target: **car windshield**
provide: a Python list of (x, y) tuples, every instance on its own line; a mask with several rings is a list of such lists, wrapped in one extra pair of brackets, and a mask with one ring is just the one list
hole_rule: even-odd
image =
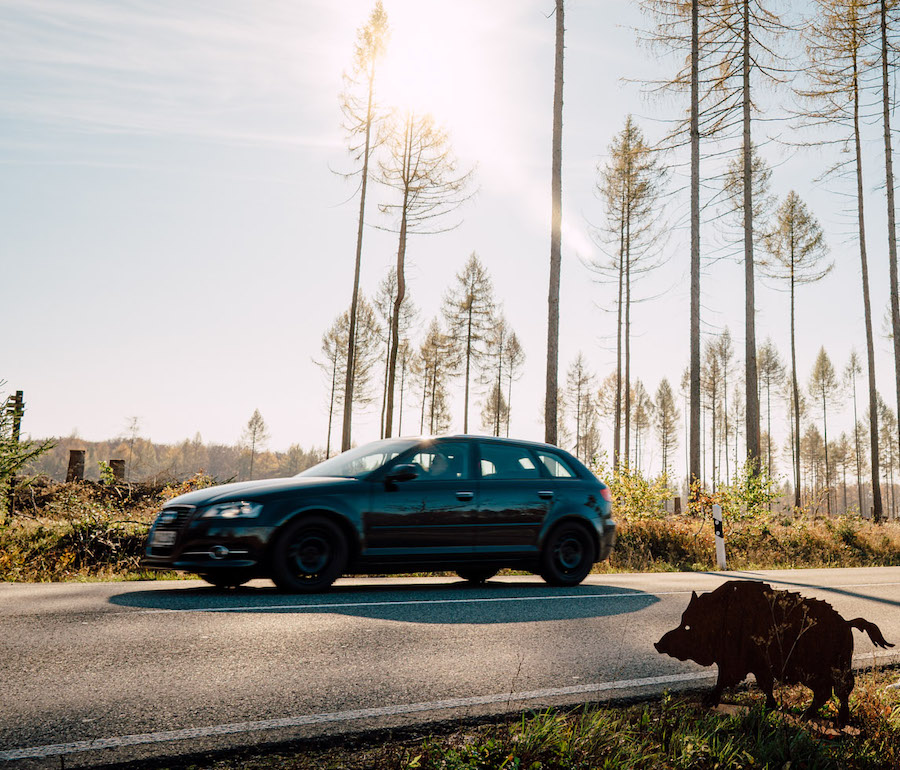
[(377, 469), (407, 450), (416, 445), (416, 439), (387, 439), (366, 444), (357, 448), (351, 449), (301, 472), (296, 476), (358, 478), (366, 475)]

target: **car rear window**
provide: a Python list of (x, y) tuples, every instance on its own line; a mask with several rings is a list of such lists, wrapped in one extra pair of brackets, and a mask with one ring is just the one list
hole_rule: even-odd
[(483, 479), (515, 479), (540, 478), (541, 474), (533, 459), (531, 452), (527, 448), (492, 444), (481, 444), (481, 475)]
[(559, 456), (549, 453), (537, 452), (538, 457), (550, 475), (559, 478), (574, 478), (577, 476), (565, 461)]

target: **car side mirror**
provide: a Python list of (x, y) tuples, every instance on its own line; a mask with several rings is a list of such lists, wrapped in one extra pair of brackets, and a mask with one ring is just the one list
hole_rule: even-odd
[(390, 482), (400, 482), (413, 480), (419, 477), (419, 472), (417, 466), (411, 463), (405, 463), (394, 466), (385, 477), (385, 481)]

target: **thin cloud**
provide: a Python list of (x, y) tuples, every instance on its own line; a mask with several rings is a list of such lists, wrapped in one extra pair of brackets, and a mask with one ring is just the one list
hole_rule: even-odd
[[(89, 2), (74, 3), (51, 0), (10, 0), (0, 9), (0, 119), (36, 122), (55, 129), (196, 137), (216, 142), (332, 147), (339, 142), (323, 127), (311, 135), (302, 104), (333, 97), (339, 86), (340, 66), (326, 67), (333, 74), (329, 79), (303, 63), (314, 59), (329, 62), (339, 54), (316, 38), (304, 45), (297, 42), (311, 37), (299, 34), (315, 10), (286, 3), (245, 5), (229, 10), (220, 4), (134, 3), (129, 5)], [(290, 126), (297, 126), (296, 136), (291, 135)]]

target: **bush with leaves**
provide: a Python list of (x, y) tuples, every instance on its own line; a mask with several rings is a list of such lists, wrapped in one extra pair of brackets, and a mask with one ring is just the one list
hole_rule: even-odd
[(627, 464), (621, 464), (615, 469), (610, 469), (604, 461), (595, 461), (592, 465), (592, 471), (610, 487), (616, 519), (635, 520), (652, 518), (661, 519), (666, 518), (665, 501), (672, 496), (671, 487), (668, 477), (664, 474), (654, 479), (647, 478), (638, 470), (630, 468)]

